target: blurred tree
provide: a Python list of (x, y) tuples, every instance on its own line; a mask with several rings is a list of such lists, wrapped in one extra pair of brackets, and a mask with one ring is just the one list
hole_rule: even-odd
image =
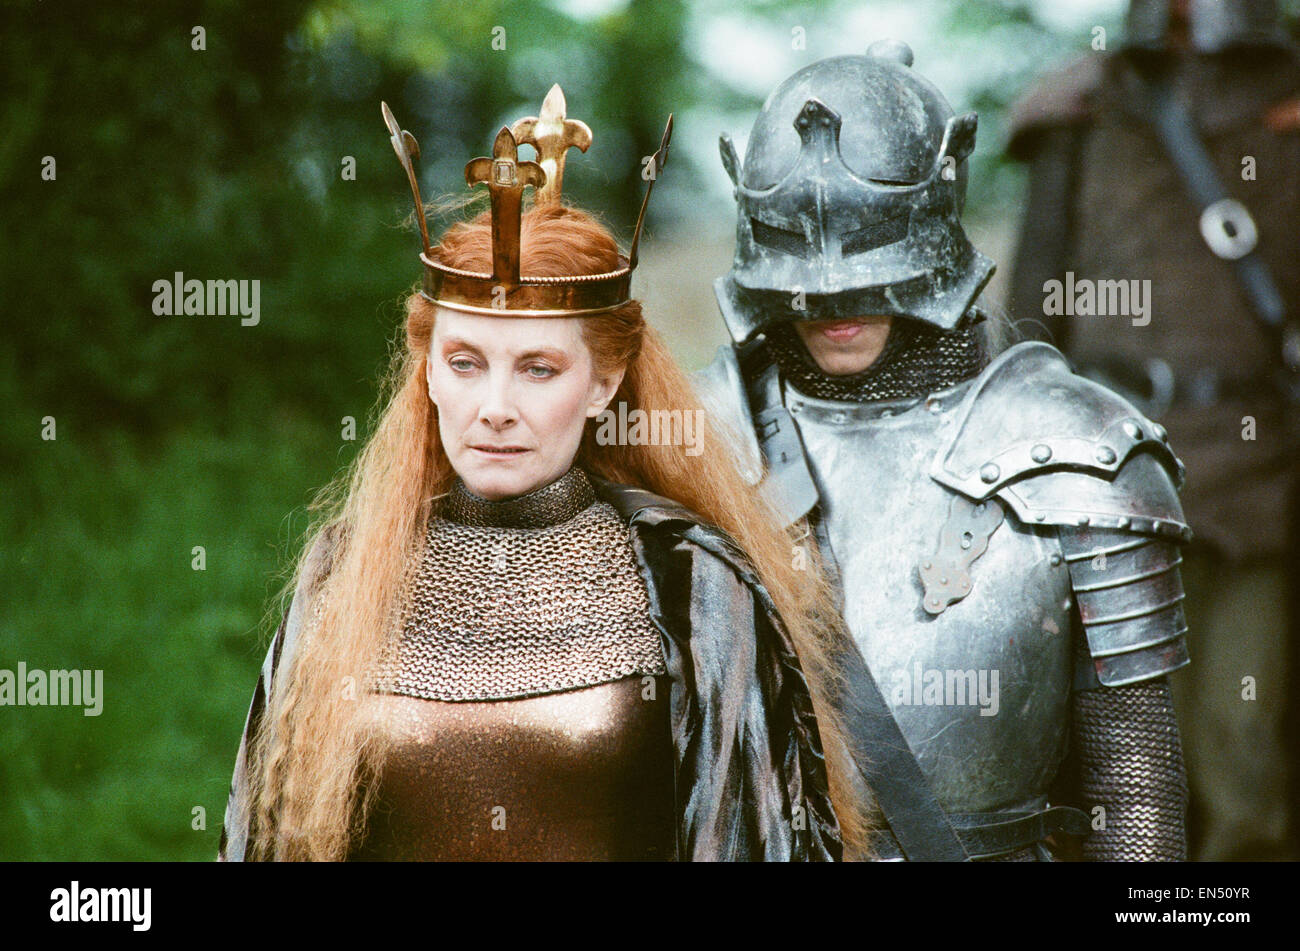
[[(414, 238), (395, 232), (410, 204), (378, 114), (382, 97), (422, 142), (425, 195), (462, 194), (461, 166), (487, 149), (498, 125), (537, 110), (550, 82), (562, 82), (574, 113), (599, 129), (594, 154), (574, 157), (571, 196), (628, 224), (642, 196), (641, 156), (654, 152), (670, 105), (690, 90), (680, 40), (685, 3), (637, 1), (592, 20), (579, 21), (540, 1), (450, 4), (285, 0), (258, 4), (165, 0), (145, 6), (93, 5), (75, 12), (36, 0), (18, 0), (0, 12), (6, 138), (0, 145), (0, 191), (10, 228), (0, 278), (8, 292), (5, 340), (14, 357), (0, 366), (42, 411), (153, 434), (208, 418), (219, 428), (259, 419), (274, 405), (358, 411), (369, 404), (374, 373), (397, 315), (395, 302), (417, 277)], [(232, 317), (156, 316), (153, 284), (178, 272), (187, 278), (261, 281), (260, 323), (249, 327)], [(46, 155), (57, 162), (54, 181), (41, 179)], [(355, 181), (342, 177), (344, 157), (355, 159)]]

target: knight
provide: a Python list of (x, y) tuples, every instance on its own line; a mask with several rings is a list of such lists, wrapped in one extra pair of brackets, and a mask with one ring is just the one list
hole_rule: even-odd
[(858, 793), (883, 820), (871, 854), (882, 860), (1183, 860), (1186, 781), (1167, 675), (1188, 663), (1178, 554), (1191, 535), (1177, 497), (1183, 471), (1164, 430), (1115, 393), (1074, 373), (1058, 351), (1041, 342), (1021, 342), (994, 355), (997, 327), (976, 303), (995, 266), (969, 242), (960, 220), (978, 120), (974, 112), (957, 116), (938, 89), (912, 69), (912, 51), (901, 42), (882, 40), (862, 54), (825, 59), (800, 70), (775, 88), (755, 121), (742, 163), (728, 135), (719, 144), (738, 206), (734, 265), (714, 286), (730, 340), (696, 381), (715, 418), (727, 421), (748, 477), (823, 559), (853, 643), (844, 645), (842, 686), (835, 703), (858, 766)]

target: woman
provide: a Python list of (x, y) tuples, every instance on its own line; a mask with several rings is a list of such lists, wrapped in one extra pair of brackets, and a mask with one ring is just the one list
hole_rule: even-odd
[(732, 467), (729, 454), (706, 430), (697, 446), (617, 444), (598, 438), (597, 419), (608, 406), (693, 413), (699, 407), (683, 374), (632, 299), (581, 317), (469, 306), (439, 280), (459, 274), (497, 279), (513, 263), (515, 282), (584, 286), (627, 265), (608, 231), (552, 194), (522, 217), (514, 241), (498, 209), (451, 228), (436, 248), (425, 248), (426, 286), (407, 301), (406, 347), (393, 361), (394, 394), (352, 472), (324, 495), (327, 511), (297, 571), (294, 601), (267, 655), (241, 744), (221, 846), (222, 859), (837, 859), (842, 848), (812, 703), (796, 651), (823, 669), (823, 618), (834, 614), (818, 572), (791, 570), (791, 542)]

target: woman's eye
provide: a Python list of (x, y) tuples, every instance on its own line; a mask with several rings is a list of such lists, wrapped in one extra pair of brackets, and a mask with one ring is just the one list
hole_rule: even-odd
[(545, 379), (555, 375), (555, 370), (549, 367), (540, 365), (533, 365), (526, 368), (526, 373), (535, 379)]
[(458, 372), (468, 372), (474, 368), (474, 364), (472, 360), (464, 357), (457, 357), (448, 361), (449, 366), (454, 370)]

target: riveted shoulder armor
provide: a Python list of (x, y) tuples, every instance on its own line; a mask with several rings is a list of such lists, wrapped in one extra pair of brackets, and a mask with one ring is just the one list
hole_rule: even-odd
[(997, 496), (1027, 525), (1094, 527), (1153, 534), (1183, 543), (1191, 538), (1177, 495), (1184, 469), (1169, 447), (1165, 430), (1112, 391), (1072, 372), (1061, 353), (1046, 343), (1025, 342), (1008, 349), (988, 366), (965, 396), (953, 434), (934, 459), (930, 474), (936, 481), (977, 502)]
[(763, 459), (737, 354), (732, 346), (722, 345), (709, 365), (693, 374), (692, 382), (712, 425), (722, 438), (731, 444), (737, 465), (743, 477), (752, 485), (758, 485), (763, 479)]
[(1080, 688), (1117, 687), (1153, 679), (1188, 664), (1179, 549), (1192, 537), (1176, 492), (1184, 470), (1168, 445), (1166, 431), (1112, 391), (1072, 373), (1062, 355), (1046, 343), (1024, 343), (1007, 350), (985, 370), (967, 395), (958, 414), (956, 431), (934, 460), (932, 478), (977, 502), (996, 496), (1026, 525), (1056, 526), (1087, 641), (1092, 669), (1078, 679)]

